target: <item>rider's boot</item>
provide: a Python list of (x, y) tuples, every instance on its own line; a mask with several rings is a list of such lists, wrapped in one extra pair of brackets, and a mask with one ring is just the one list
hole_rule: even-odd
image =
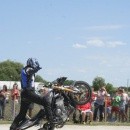
[(17, 129), (17, 125), (16, 124), (12, 124), (10, 127), (10, 130), (16, 130)]
[(52, 127), (53, 125), (58, 123), (56, 119), (53, 115), (50, 102), (49, 101), (45, 99), (44, 102), (44, 107), (46, 114), (47, 119), (50, 124), (52, 124)]

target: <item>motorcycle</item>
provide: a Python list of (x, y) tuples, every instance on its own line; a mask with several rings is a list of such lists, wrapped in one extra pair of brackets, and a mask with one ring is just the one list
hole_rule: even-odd
[(57, 122), (56, 124), (52, 126), (46, 119), (46, 115), (45, 112), (44, 107), (40, 109), (40, 110), (35, 116), (30, 119), (29, 118), (24, 121), (21, 122), (17, 128), (19, 130), (24, 130), (40, 123), (40, 121), (45, 120), (42, 122), (44, 122), (41, 128), (38, 129), (41, 130), (54, 130), (54, 128), (62, 128), (65, 124), (71, 113), (75, 110), (77, 104), (78, 105), (82, 105), (90, 101), (91, 97), (91, 89), (88, 83), (83, 81), (75, 81), (72, 85), (66, 86), (65, 87), (64, 83), (67, 78), (68, 77), (61, 77), (59, 78), (58, 78), (54, 81), (53, 82), (46, 85), (40, 86), (37, 91), (41, 96), (45, 96), (50, 101), (53, 114), (54, 117), (56, 118)]

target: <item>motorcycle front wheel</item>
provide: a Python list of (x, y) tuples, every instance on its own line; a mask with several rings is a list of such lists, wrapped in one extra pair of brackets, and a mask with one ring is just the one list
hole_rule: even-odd
[(75, 81), (73, 85), (74, 89), (75, 89), (79, 90), (75, 93), (71, 94), (71, 98), (76, 105), (83, 105), (87, 103), (91, 100), (91, 95), (92, 93), (90, 85), (86, 82), (82, 81), (76, 81), (76, 83)]

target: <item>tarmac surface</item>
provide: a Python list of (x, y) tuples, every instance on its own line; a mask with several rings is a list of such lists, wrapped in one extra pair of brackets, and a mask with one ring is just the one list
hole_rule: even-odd
[[(54, 130), (130, 130), (130, 126), (94, 126), (80, 125), (66, 125), (62, 128), (56, 129)], [(0, 130), (9, 130), (10, 125), (2, 125), (4, 124), (0, 125)], [(36, 127), (35, 125), (34, 127), (32, 127), (26, 130), (38, 130), (39, 128), (39, 126)]]

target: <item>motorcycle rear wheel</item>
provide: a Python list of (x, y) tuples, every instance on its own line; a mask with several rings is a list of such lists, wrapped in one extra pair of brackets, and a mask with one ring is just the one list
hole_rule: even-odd
[(76, 105), (83, 105), (87, 103), (91, 100), (91, 97), (92, 93), (90, 85), (86, 82), (82, 81), (76, 81), (75, 83), (74, 81), (73, 87), (79, 90), (79, 93), (75, 93), (71, 94), (71, 97), (73, 101)]
[(42, 128), (38, 129), (39, 130), (54, 130), (55, 127), (50, 125), (49, 123), (48, 125), (48, 122), (44, 124)]

